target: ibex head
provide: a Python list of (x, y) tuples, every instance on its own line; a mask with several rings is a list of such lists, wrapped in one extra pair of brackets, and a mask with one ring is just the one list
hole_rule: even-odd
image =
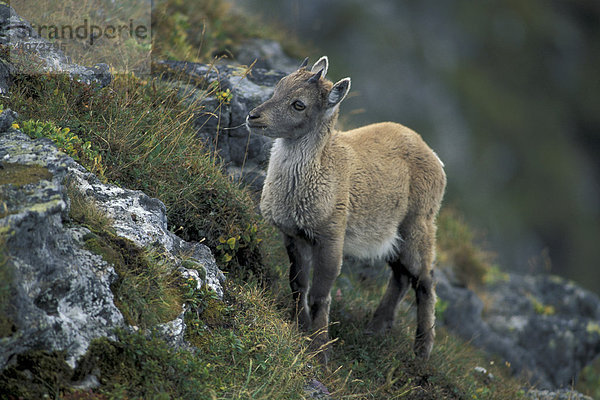
[(276, 86), (272, 98), (254, 109), (248, 115), (246, 121), (248, 127), (253, 131), (274, 138), (297, 139), (313, 132), (320, 132), (323, 125), (334, 122), (337, 117), (338, 106), (347, 94), (350, 88), (350, 78), (345, 78), (334, 84), (325, 77), (328, 67), (328, 59), (324, 55), (308, 70), (306, 58), (298, 70), (283, 78)]

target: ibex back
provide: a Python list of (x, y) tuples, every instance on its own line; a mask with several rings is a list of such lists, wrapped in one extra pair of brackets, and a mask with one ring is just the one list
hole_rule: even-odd
[[(436, 219), (446, 185), (446, 178), (441, 161), (416, 132), (396, 123), (379, 123), (345, 132), (335, 131), (339, 105), (350, 89), (350, 78), (345, 78), (334, 84), (325, 78), (328, 66), (328, 58), (322, 57), (310, 70), (306, 66), (307, 59), (297, 71), (285, 77), (277, 84), (272, 98), (250, 112), (246, 122), (251, 131), (275, 138), (271, 154), (260, 206), (263, 216), (281, 230), (291, 263), (289, 278), (296, 309), (296, 320), (301, 328), (315, 333), (314, 344), (318, 347), (326, 343), (331, 288), (340, 271), (344, 253), (364, 259), (386, 259), (393, 272), (385, 293), (368, 329), (375, 332), (385, 331), (392, 326), (396, 306), (411, 284), (416, 293), (417, 311), (417, 325), (414, 351), (418, 357), (428, 359), (434, 340), (434, 308), (436, 300), (432, 274), (435, 251)], [(308, 286), (311, 267), (313, 271), (312, 285)]]

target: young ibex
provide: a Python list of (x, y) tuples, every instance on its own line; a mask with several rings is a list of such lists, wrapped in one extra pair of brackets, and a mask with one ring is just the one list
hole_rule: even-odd
[[(339, 105), (350, 89), (350, 78), (345, 78), (334, 84), (325, 78), (328, 67), (327, 57), (321, 57), (309, 71), (306, 59), (298, 70), (285, 77), (277, 84), (272, 98), (250, 112), (246, 120), (251, 131), (275, 138), (260, 204), (262, 215), (281, 230), (291, 263), (289, 276), (292, 293), (296, 304), (296, 319), (301, 328), (315, 332), (314, 344), (326, 344), (331, 288), (341, 269), (343, 253), (364, 259), (386, 259), (393, 271), (384, 295), (369, 326), (370, 331), (381, 332), (391, 327), (396, 306), (411, 284), (416, 293), (417, 311), (417, 325), (414, 351), (419, 358), (427, 359), (433, 346), (435, 293), (432, 277), (436, 231), (435, 220), (440, 207), (446, 183), (443, 164), (417, 133), (399, 124), (389, 122), (374, 124), (346, 132), (335, 131)], [(309, 273), (313, 266), (313, 282), (309, 289)]]

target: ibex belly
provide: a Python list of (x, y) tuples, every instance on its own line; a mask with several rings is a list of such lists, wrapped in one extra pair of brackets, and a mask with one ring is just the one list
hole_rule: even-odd
[(360, 221), (363, 223), (350, 223), (347, 227), (344, 242), (344, 254), (350, 255), (360, 259), (386, 259), (397, 253), (400, 249), (402, 240), (398, 233), (398, 224), (390, 220), (384, 221), (375, 219), (368, 221)]

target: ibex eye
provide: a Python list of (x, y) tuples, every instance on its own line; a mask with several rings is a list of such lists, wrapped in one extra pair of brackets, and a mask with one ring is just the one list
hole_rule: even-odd
[(293, 108), (298, 111), (303, 111), (306, 107), (304, 103), (302, 101), (298, 100), (292, 103)]

